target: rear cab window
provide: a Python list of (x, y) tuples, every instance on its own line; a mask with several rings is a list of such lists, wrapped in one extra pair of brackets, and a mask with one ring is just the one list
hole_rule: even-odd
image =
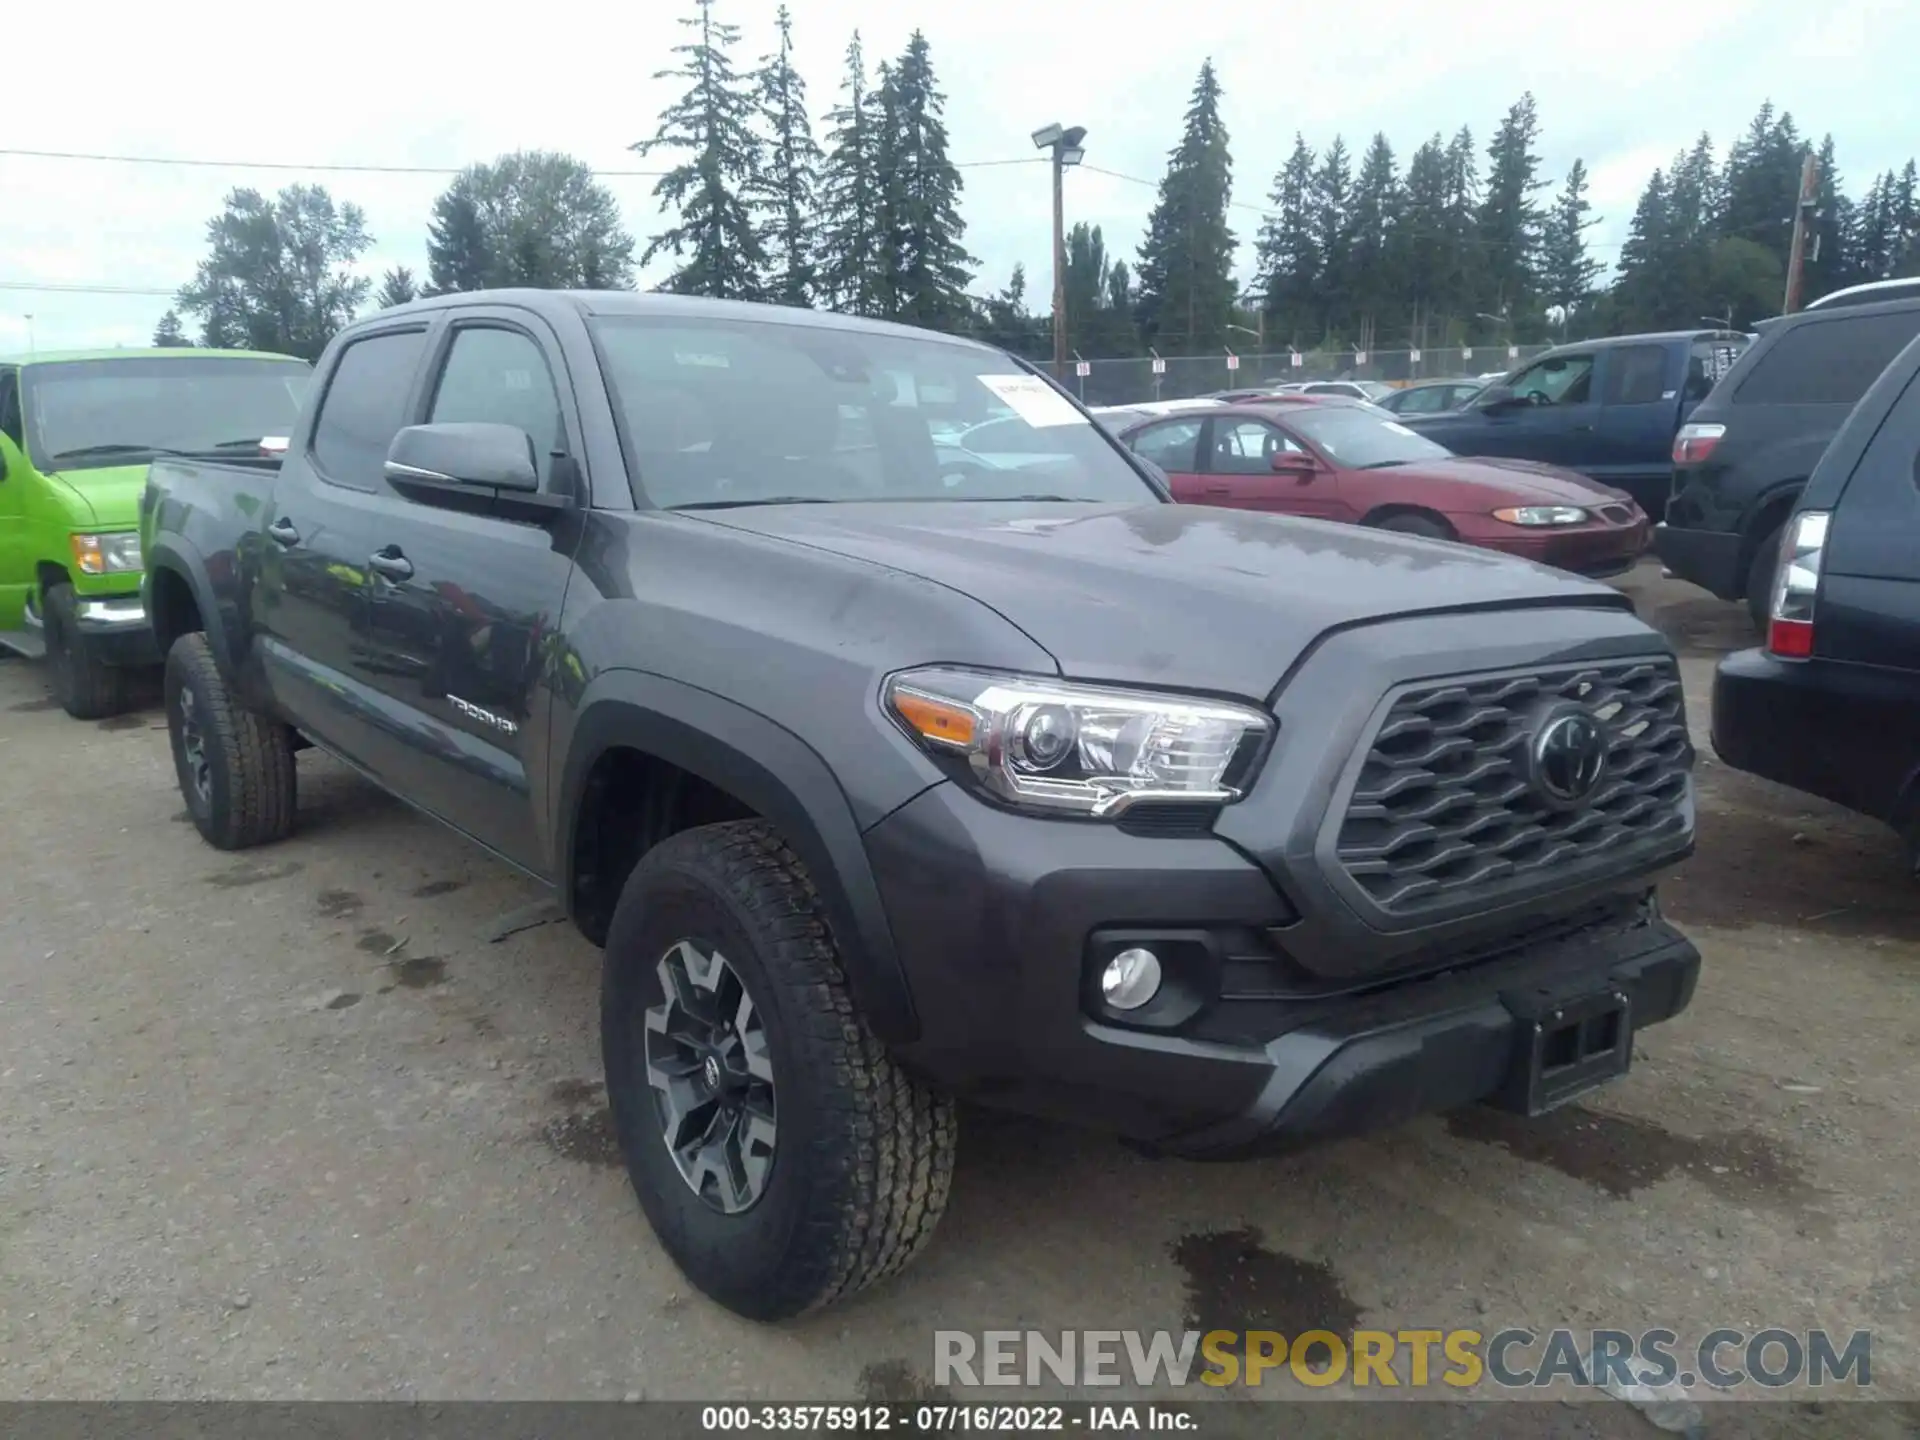
[(1851, 405), (1856, 403), (1897, 354), (1920, 333), (1920, 305), (1896, 312), (1874, 315), (1851, 313), (1844, 307), (1818, 319), (1810, 319), (1787, 329), (1758, 355), (1731, 398), (1734, 404), (1812, 404)]
[(1669, 349), (1662, 345), (1624, 345), (1611, 348), (1606, 355), (1606, 370), (1601, 399), (1602, 406), (1627, 406), (1653, 404), (1672, 397), (1672, 391), (1665, 382), (1669, 361)]

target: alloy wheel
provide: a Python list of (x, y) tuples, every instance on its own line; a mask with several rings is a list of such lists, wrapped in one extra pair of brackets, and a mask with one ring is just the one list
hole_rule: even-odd
[(179, 728), (181, 748), (194, 798), (203, 809), (209, 803), (211, 790), (210, 767), (194, 694), (190, 687), (182, 687), (178, 693)]

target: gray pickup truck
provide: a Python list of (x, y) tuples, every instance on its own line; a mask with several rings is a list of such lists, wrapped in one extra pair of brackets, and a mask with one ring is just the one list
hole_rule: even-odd
[[(296, 751), (317, 746), (552, 888), (604, 957), (602, 1041), (610, 1104), (636, 1194), (667, 1251), (700, 1289), (744, 1315), (777, 1320), (824, 1304), (899, 1270), (927, 1242), (949, 1192), (958, 1099), (1109, 1129), (1164, 1154), (1244, 1155), (1485, 1100), (1534, 1115), (1622, 1074), (1638, 1030), (1687, 1006), (1700, 959), (1659, 913), (1654, 881), (1693, 847), (1692, 757), (1675, 657), (1617, 591), (1541, 567), (1418, 537), (1171, 503), (1161, 481), (1031, 366), (971, 341), (831, 315), (637, 294), (505, 292), (439, 296), (356, 323), (327, 349), (283, 460), (155, 462), (142, 502), (149, 610), (167, 655), (166, 712), (180, 786), (199, 833), (223, 849), (275, 840), (296, 823)], [(933, 438), (1008, 417), (1024, 427), (1017, 466)]]

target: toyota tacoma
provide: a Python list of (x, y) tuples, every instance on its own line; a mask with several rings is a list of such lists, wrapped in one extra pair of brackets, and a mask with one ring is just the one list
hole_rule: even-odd
[[(506, 291), (437, 296), (355, 323), (328, 346), (283, 457), (156, 460), (142, 501), (147, 603), (166, 657), (165, 712), (182, 795), (203, 838), (229, 850), (284, 837), (296, 821), (296, 752), (318, 747), (553, 889), (604, 959), (601, 1040), (611, 1111), (633, 1187), (666, 1251), (701, 1290), (745, 1316), (777, 1320), (826, 1304), (901, 1269), (926, 1243), (949, 1194), (959, 1100), (1108, 1129), (1160, 1154), (1246, 1155), (1484, 1101), (1536, 1115), (1625, 1072), (1637, 1032), (1687, 1006), (1700, 957), (1659, 912), (1655, 881), (1693, 848), (1692, 754), (1675, 656), (1617, 591), (1539, 565), (1420, 537), (1172, 503), (1162, 479), (1037, 370), (981, 343), (859, 319), (660, 295)], [(967, 460), (934, 436), (1009, 417), (1024, 427), (1019, 466)]]

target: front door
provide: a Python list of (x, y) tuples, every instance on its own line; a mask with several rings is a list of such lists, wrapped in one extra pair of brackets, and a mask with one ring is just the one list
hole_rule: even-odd
[[(530, 760), (544, 753), (550, 693), (543, 660), (564, 599), (576, 527), (564, 521), (552, 530), (533, 523), (419, 505), (394, 495), (367, 557), (375, 645), (387, 658), (388, 680), (416, 731), (418, 776), (410, 791), (420, 804), (510, 860), (536, 873), (546, 874), (552, 859), (539, 851)], [(465, 311), (441, 338), (422, 416), (427, 423), (484, 422), (513, 425), (529, 435), (544, 488), (581, 453), (577, 416), (570, 414), (555, 376), (565, 374), (557, 340), (528, 314), (506, 309)]]
[(269, 510), (253, 518), (262, 579), (255, 601), (265, 679), (278, 707), (318, 741), (385, 781), (399, 757), (390, 719), (380, 703), (378, 659), (370, 629), (368, 557), (378, 544), (385, 453), (409, 408), (426, 350), (427, 327), (419, 325), (367, 334), (346, 347), (327, 376), (312, 430), (288, 456), (268, 498)]
[(24, 605), (32, 584), (33, 564), (27, 537), (26, 501), (32, 487), (25, 452), (17, 369), (0, 365), (0, 457), (0, 519), (0, 633), (22, 630)]
[[(1320, 518), (1341, 518), (1336, 472), (1320, 464), (1308, 451), (1272, 423), (1253, 418), (1215, 418), (1210, 421), (1207, 484), (1209, 491), (1220, 496), (1213, 502), (1241, 508)], [(1295, 455), (1310, 463), (1310, 467), (1277, 474), (1273, 466), (1276, 455)]]
[(1488, 442), (1477, 447), (1470, 453), (1531, 459), (1584, 471), (1596, 458), (1596, 427), (1599, 413), (1594, 354), (1573, 354), (1544, 357), (1515, 375), (1509, 387), (1521, 404), (1500, 406), (1486, 413), (1489, 430)]

